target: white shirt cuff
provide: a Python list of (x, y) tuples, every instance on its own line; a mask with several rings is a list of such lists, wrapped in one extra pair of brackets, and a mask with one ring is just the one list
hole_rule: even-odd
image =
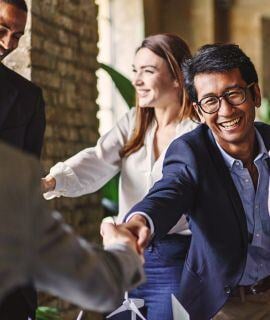
[(132, 213), (128, 216), (128, 217), (125, 222), (127, 222), (135, 215), (140, 215), (146, 218), (147, 221), (149, 225), (151, 234), (152, 236), (154, 233), (154, 225), (152, 220), (146, 213), (142, 212), (134, 212)]

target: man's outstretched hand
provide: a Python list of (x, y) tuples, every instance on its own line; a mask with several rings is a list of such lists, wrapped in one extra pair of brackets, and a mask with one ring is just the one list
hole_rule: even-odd
[(123, 225), (116, 225), (112, 223), (108, 222), (102, 222), (100, 230), (100, 232), (103, 238), (103, 244), (104, 246), (108, 246), (116, 244), (122, 244), (127, 245), (137, 253), (137, 240), (135, 236), (127, 229), (123, 227), (121, 226)]
[(139, 254), (143, 254), (143, 252), (145, 248), (148, 244), (150, 240), (151, 236), (150, 230), (148, 226), (147, 221), (142, 215), (136, 214), (129, 221), (125, 223), (121, 224), (121, 226), (131, 232), (133, 236), (137, 239), (137, 250)]
[(123, 223), (118, 225), (112, 224), (114, 223), (102, 222), (100, 232), (103, 238), (103, 242), (104, 246), (110, 245), (118, 243), (129, 245), (135, 252), (142, 256), (145, 248), (148, 244), (150, 240), (150, 231), (147, 225), (147, 221), (143, 216), (139, 215), (134, 215), (127, 223)]

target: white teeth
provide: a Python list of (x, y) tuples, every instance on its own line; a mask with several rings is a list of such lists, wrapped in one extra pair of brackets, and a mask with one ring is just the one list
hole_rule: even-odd
[(233, 121), (224, 122), (221, 124), (223, 127), (228, 128), (236, 124), (240, 121), (240, 118), (239, 118), (232, 120)]

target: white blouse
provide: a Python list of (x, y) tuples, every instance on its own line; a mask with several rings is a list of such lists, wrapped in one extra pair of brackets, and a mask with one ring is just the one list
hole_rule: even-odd
[[(121, 158), (119, 153), (133, 132), (135, 121), (135, 107), (128, 112), (124, 116), (110, 131), (99, 139), (96, 146), (85, 149), (63, 162), (58, 163), (50, 169), (50, 175), (56, 179), (56, 185), (55, 190), (44, 194), (46, 200), (61, 196), (72, 197), (76, 197), (85, 194), (94, 192), (98, 190), (120, 171), (121, 173), (119, 187), (119, 210), (118, 221), (121, 221), (124, 215), (138, 202), (146, 195), (155, 182), (159, 180), (162, 176), (162, 166), (166, 151), (164, 150), (156, 161), (154, 156), (153, 141), (156, 128), (156, 122), (154, 121), (147, 131), (145, 137), (145, 144), (138, 150), (127, 157)], [(182, 121), (177, 125), (174, 139), (194, 129), (198, 125), (192, 121), (187, 119)], [(169, 233), (173, 233), (190, 234), (184, 215)]]

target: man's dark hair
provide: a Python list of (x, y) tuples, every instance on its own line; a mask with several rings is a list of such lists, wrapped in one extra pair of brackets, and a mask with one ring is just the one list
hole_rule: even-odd
[(183, 64), (182, 68), (184, 76), (185, 86), (190, 98), (194, 102), (198, 102), (198, 98), (195, 86), (194, 85), (194, 79), (197, 74), (204, 73), (224, 73), (232, 70), (238, 68), (240, 72), (243, 79), (248, 84), (254, 82), (258, 82), (258, 76), (254, 66), (249, 57), (240, 49), (238, 45), (232, 44), (224, 44), (219, 43), (215, 44), (208, 44), (201, 47), (197, 52), (191, 59), (187, 59)]
[(28, 10), (25, 0), (0, 0), (0, 2), (3, 2), (14, 6), (26, 12), (26, 14)]

